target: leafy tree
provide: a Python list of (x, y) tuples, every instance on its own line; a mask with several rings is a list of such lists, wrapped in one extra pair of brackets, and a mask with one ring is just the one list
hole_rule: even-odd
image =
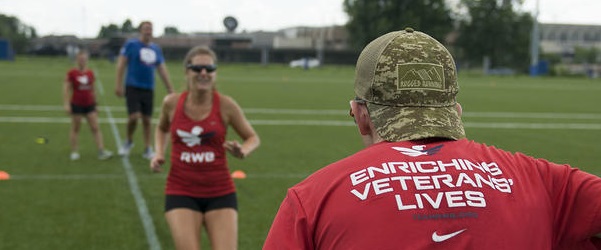
[(0, 37), (7, 39), (12, 43), (13, 48), (16, 53), (24, 53), (28, 46), (30, 39), (38, 37), (36, 31), (34, 28), (24, 24), (20, 22), (18, 18), (11, 16), (0, 14)]
[(102, 26), (98, 36), (98, 38), (108, 38), (116, 36), (120, 34), (120, 29), (117, 25), (113, 24), (109, 24), (108, 26)]
[(514, 10), (513, 5), (521, 4), (521, 1), (514, 1), (506, 0), (502, 1), (492, 0), (462, 0), (461, 2), (467, 9), (468, 14), (466, 19), (460, 20), (459, 25), (459, 37), (457, 41), (457, 45), (462, 52), (462, 59), (468, 62), (478, 65), (482, 62), (485, 56), (489, 56), (492, 67), (504, 67), (527, 71), (530, 62), (529, 58), (530, 50), (530, 39), (533, 20), (532, 16), (528, 13), (519, 13)]
[(133, 25), (130, 19), (127, 19), (123, 24), (121, 27), (121, 32), (126, 33), (132, 33), (137, 31), (137, 28), (133, 26)]
[(542, 53), (542, 51), (541, 50), (540, 59), (541, 60), (543, 60), (549, 62), (550, 65), (553, 65), (558, 64), (562, 62), (562, 57), (560, 54), (552, 53)]
[(134, 26), (130, 19), (128, 19), (120, 26), (119, 26), (115, 24), (110, 24), (106, 26), (102, 26), (100, 31), (97, 37), (100, 38), (109, 38), (121, 35), (122, 34), (128, 34), (132, 33), (137, 32), (137, 28), (135, 27)]
[(176, 35), (181, 34), (179, 30), (176, 27), (172, 26), (166, 26), (164, 29), (164, 35)]
[(406, 27), (410, 27), (428, 34), (443, 43), (446, 36), (453, 28), (453, 23), (450, 10), (445, 0), (344, 0), (344, 10), (349, 15), (349, 20), (346, 26), (349, 32), (351, 44), (357, 48), (361, 48), (374, 39), (388, 32), (400, 30)]
[(599, 49), (598, 49), (594, 47), (590, 48), (586, 48), (578, 46), (576, 46), (574, 52), (574, 62), (577, 63), (584, 63), (593, 64), (599, 62), (599, 55), (601, 55)]

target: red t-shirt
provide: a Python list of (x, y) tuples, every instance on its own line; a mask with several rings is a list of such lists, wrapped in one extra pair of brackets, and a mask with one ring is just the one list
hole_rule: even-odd
[(67, 81), (72, 85), (72, 90), (71, 103), (75, 105), (82, 106), (90, 106), (95, 104), (94, 87), (95, 77), (92, 71), (87, 69), (82, 71), (76, 68), (74, 68), (67, 72)]
[(412, 142), (378, 143), (318, 171), (300, 183), (289, 189), (270, 230), (263, 249), (412, 249), (507, 249), (516, 250), (549, 249), (595, 249), (590, 237), (601, 231), (601, 178), (570, 167), (527, 156), (519, 153), (514, 154), (464, 139), (456, 141), (443, 141), (427, 143)]
[(171, 154), (171, 168), (167, 179), (166, 194), (171, 195), (183, 195), (201, 198), (217, 197), (235, 192), (235, 188), (227, 164), (224, 143), (227, 130), (222, 120), (220, 106), (220, 95), (215, 91), (213, 95), (212, 107), (209, 116), (199, 121), (192, 120), (184, 113), (184, 105), (188, 92), (184, 92), (180, 95), (170, 128), (172, 145)]

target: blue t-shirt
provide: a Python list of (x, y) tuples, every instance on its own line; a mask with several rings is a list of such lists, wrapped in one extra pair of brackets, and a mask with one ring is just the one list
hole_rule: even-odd
[(158, 45), (153, 43), (145, 44), (137, 38), (133, 38), (126, 41), (120, 51), (120, 55), (127, 57), (127, 70), (125, 82), (126, 86), (129, 86), (146, 89), (154, 90), (154, 69), (165, 61), (162, 52), (162, 51)]

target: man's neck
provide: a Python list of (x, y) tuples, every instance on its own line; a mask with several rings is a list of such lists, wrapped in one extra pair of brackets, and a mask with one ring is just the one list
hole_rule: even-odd
[(140, 39), (139, 40), (143, 43), (147, 45), (150, 44), (151, 40), (151, 38), (146, 38), (142, 36), (138, 38)]

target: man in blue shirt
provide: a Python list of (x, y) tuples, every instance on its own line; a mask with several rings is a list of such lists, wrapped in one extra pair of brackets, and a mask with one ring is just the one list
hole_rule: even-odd
[[(137, 121), (141, 118), (143, 127), (143, 137), (145, 146), (143, 157), (150, 160), (154, 155), (151, 145), (151, 122), (153, 110), (154, 86), (154, 71), (156, 68), (166, 88), (168, 93), (172, 93), (173, 89), (161, 49), (157, 44), (151, 42), (153, 29), (152, 23), (148, 21), (144, 21), (139, 25), (140, 38), (133, 38), (126, 41), (120, 51), (117, 63), (117, 75), (115, 92), (118, 97), (122, 97), (125, 93), (128, 115), (126, 140), (119, 150), (119, 155), (128, 156), (133, 145), (133, 134), (137, 126)], [(127, 67), (127, 73), (124, 82), (124, 74)], [(125, 89), (123, 84), (125, 81)]]

